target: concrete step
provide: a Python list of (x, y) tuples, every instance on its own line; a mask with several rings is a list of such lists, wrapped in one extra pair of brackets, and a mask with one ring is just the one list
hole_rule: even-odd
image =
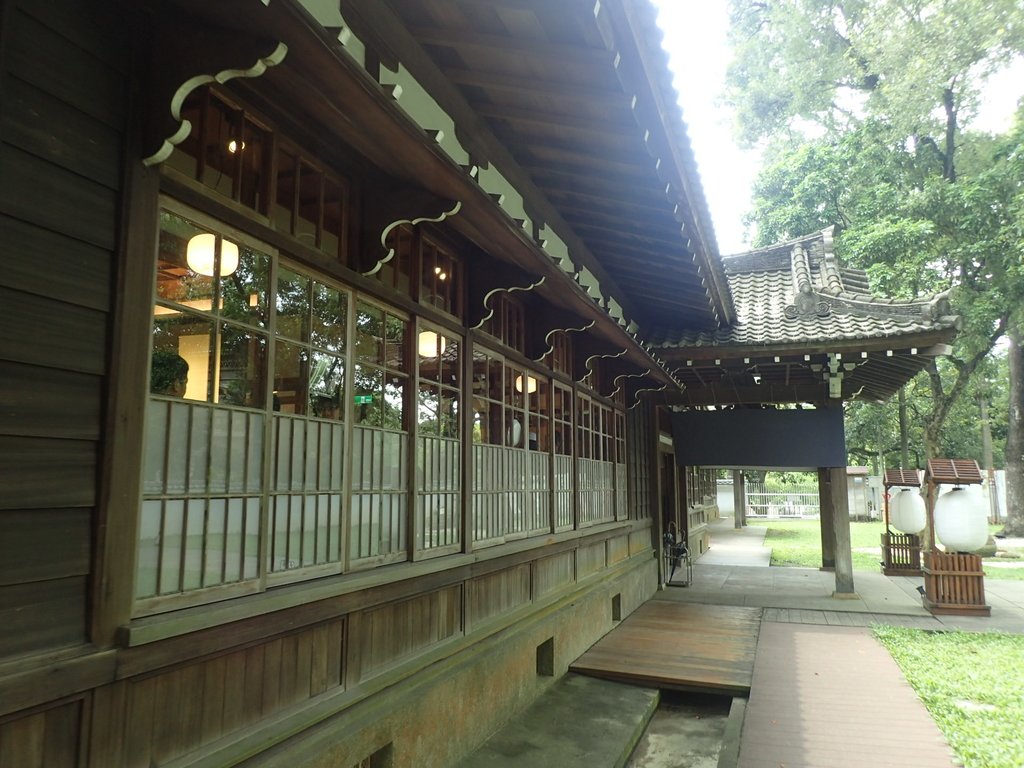
[(569, 673), (557, 682), (523, 713), (491, 737), (483, 746), (460, 763), (461, 768), (622, 768), (658, 706), (659, 691)]

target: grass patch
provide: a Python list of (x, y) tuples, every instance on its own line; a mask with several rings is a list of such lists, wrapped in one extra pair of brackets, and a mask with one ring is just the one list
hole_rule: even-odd
[[(818, 520), (799, 520), (795, 521), (749, 521), (750, 526), (768, 527), (765, 545), (772, 548), (771, 566), (820, 568), (821, 564), (821, 540)], [(880, 552), (880, 536), (885, 528), (880, 521), (862, 522), (850, 522), (853, 570), (879, 570)], [(871, 549), (873, 552), (863, 552), (858, 549)]]
[(932, 632), (887, 626), (875, 626), (874, 633), (891, 654), (966, 768), (1010, 768), (1024, 765), (1024, 742), (1019, 735), (1024, 718), (1024, 636), (996, 633)]
[[(820, 568), (821, 564), (820, 526), (818, 520), (788, 520), (782, 521), (752, 520), (748, 525), (768, 528), (765, 545), (772, 548), (771, 566)], [(858, 522), (850, 521), (853, 567), (855, 571), (879, 571), (881, 558), (880, 539), (884, 526), (881, 521)], [(988, 567), (989, 563), (995, 561), (1005, 562), (1008, 558), (985, 558), (985, 577), (1000, 580), (1024, 580), (1024, 568)]]

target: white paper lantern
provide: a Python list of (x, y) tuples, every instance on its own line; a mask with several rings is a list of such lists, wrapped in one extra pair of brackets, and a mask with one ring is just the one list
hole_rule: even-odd
[[(210, 233), (201, 233), (192, 237), (187, 244), (186, 255), (186, 262), (190, 269), (201, 275), (212, 277), (215, 273), (216, 235)], [(227, 240), (221, 239), (220, 266), (220, 276), (225, 277), (231, 275), (237, 270), (239, 263), (239, 250), (237, 244)]]
[(924, 500), (917, 488), (899, 488), (896, 493), (890, 500), (890, 521), (893, 527), (906, 534), (919, 534), (926, 526), (926, 508)]
[(949, 552), (972, 552), (984, 546), (988, 540), (987, 517), (987, 509), (981, 502), (980, 496), (960, 487), (956, 487), (939, 496), (935, 503), (934, 512), (935, 535)]

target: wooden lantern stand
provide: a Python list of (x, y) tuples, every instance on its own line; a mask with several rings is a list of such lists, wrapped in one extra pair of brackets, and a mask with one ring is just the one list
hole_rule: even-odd
[(992, 607), (985, 603), (983, 566), (981, 555), (943, 552), (936, 549), (934, 527), (934, 508), (939, 484), (962, 485), (982, 484), (982, 476), (976, 461), (970, 460), (929, 459), (924, 481), (927, 487), (926, 506), (928, 518), (929, 549), (924, 556), (924, 569), (925, 591), (922, 597), (924, 607), (935, 615), (955, 615), (990, 616)]
[(883, 558), (881, 565), (883, 574), (889, 576), (922, 576), (921, 560), (922, 540), (917, 534), (907, 534), (891, 529), (889, 511), (890, 496), (889, 492), (892, 487), (913, 487), (920, 488), (921, 482), (918, 470), (891, 469), (886, 471), (883, 478), (884, 496), (884, 518), (885, 530), (881, 535), (881, 547)]

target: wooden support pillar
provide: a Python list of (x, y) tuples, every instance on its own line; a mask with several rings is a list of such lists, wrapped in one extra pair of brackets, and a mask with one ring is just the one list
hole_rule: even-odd
[(828, 468), (831, 489), (832, 507), (833, 548), (835, 573), (835, 596), (851, 596), (855, 594), (854, 590), (851, 539), (847, 482), (847, 471), (845, 466)]
[(833, 528), (833, 507), (831, 486), (828, 468), (818, 468), (820, 523), (822, 560), (821, 570), (835, 570), (835, 552)]
[(746, 502), (744, 479), (744, 473), (740, 470), (732, 470), (734, 505), (734, 528), (739, 529), (746, 524), (745, 516)]

